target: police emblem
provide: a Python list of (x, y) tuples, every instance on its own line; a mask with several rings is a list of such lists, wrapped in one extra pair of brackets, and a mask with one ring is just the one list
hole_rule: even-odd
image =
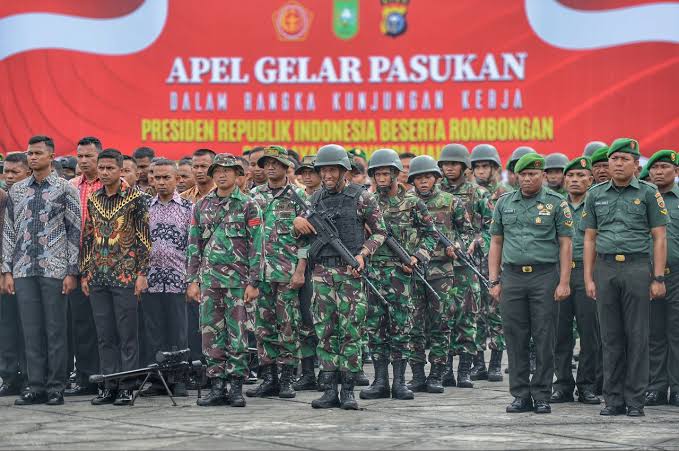
[(404, 33), (407, 28), (406, 16), (409, 0), (381, 0), (382, 8), (382, 19), (380, 25), (380, 29), (383, 34), (394, 37)]

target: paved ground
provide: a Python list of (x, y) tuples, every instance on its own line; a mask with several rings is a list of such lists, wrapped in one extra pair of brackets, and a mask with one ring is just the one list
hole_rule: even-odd
[(577, 403), (554, 405), (552, 415), (506, 414), (504, 410), (509, 400), (506, 375), (503, 383), (477, 382), (474, 389), (447, 388), (444, 395), (418, 394), (414, 401), (360, 401), (361, 411), (313, 410), (309, 402), (319, 395), (314, 392), (302, 392), (293, 400), (271, 399), (249, 399), (245, 409), (227, 407), (201, 408), (195, 406), (195, 392), (191, 398), (179, 398), (179, 407), (172, 407), (166, 398), (140, 399), (134, 407), (92, 407), (87, 398), (69, 398), (63, 407), (14, 407), (12, 398), (0, 398), (0, 449), (48, 448), (55, 449), (389, 449), (513, 449), (522, 448), (545, 449), (623, 449), (628, 448), (679, 449), (679, 407), (648, 407), (646, 418), (636, 419), (625, 417), (608, 418), (599, 416), (599, 407), (582, 405)]

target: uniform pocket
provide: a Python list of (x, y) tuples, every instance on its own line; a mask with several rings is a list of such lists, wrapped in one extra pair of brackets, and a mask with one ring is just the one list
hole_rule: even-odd
[(247, 235), (247, 231), (246, 226), (244, 222), (227, 222), (224, 226), (224, 231), (226, 236), (233, 239), (236, 238), (245, 238)]

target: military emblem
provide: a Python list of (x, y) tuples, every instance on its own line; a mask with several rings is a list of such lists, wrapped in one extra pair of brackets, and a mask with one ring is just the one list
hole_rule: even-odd
[(670, 158), (672, 162), (676, 161), (676, 153), (672, 153), (670, 156)]
[(658, 202), (658, 206), (662, 209), (666, 208), (665, 207), (665, 204), (663, 199), (661, 198), (659, 198), (657, 204)]
[(547, 210), (551, 210), (550, 211), (554, 208), (553, 204), (546, 204), (546, 205)]
[(636, 142), (632, 141), (631, 143), (630, 141), (629, 147), (634, 150), (636, 147)]
[(634, 199), (633, 203), (636, 205), (640, 205), (641, 202), (640, 199), (636, 198), (638, 199)]
[(334, 0), (333, 17), (333, 33), (339, 38), (345, 40), (353, 38), (357, 34), (359, 25), (359, 7), (358, 0)]
[(565, 226), (571, 228), (573, 225), (573, 221), (571, 220), (565, 221)]
[(282, 41), (301, 41), (305, 40), (308, 34), (311, 24), (314, 15), (300, 3), (294, 0), (290, 0), (284, 5), (273, 13), (272, 19), (274, 27), (277, 33), (278, 38)]
[(537, 204), (537, 209), (539, 210), (543, 210), (544, 208), (543, 204), (539, 204), (541, 203)]
[(668, 214), (668, 210), (666, 209), (661, 209), (660, 212), (661, 214), (666, 215)]
[(585, 168), (587, 165), (587, 161), (585, 159), (581, 159), (580, 161), (581, 167)]
[(380, 24), (380, 29), (383, 34), (394, 37), (404, 33), (407, 28), (406, 16), (409, 0), (381, 0), (382, 8), (382, 20)]
[(542, 223), (542, 219), (539, 217), (538, 216), (535, 220), (536, 225), (537, 224), (541, 224)]

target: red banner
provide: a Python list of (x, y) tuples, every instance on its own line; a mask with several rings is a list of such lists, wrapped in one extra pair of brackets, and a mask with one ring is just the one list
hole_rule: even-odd
[(258, 144), (281, 144), (306, 154), (329, 142), (372, 150), (383, 147), (435, 156), (445, 143), (462, 142), (470, 148), (480, 142), (493, 142), (505, 158), (518, 145), (532, 145), (539, 153), (562, 152), (575, 157), (587, 141), (636, 137), (645, 156), (663, 148), (676, 148), (679, 141), (679, 26), (678, 2), (586, 0), (485, 0), (410, 0), (259, 0), (255, 2), (142, 0), (82, 2), (51, 0), (0, 4), (0, 122), (0, 149), (4, 152), (25, 149), (30, 135), (47, 134), (54, 138), (58, 154), (72, 153), (80, 136), (98, 135), (106, 147), (115, 147), (126, 153), (141, 145), (152, 146), (161, 155), (178, 158), (201, 146), (234, 153)]

